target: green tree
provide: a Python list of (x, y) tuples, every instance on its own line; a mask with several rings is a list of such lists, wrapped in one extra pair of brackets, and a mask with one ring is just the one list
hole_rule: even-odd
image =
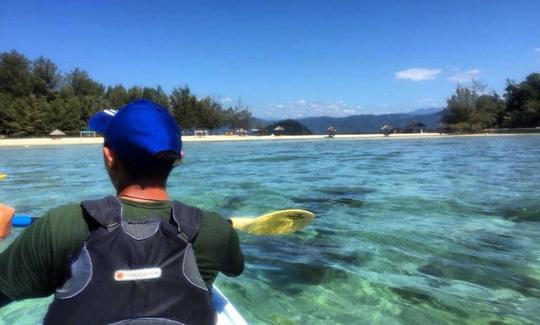
[(169, 99), (171, 110), (173, 115), (177, 121), (185, 130), (194, 128), (199, 127), (200, 122), (198, 119), (198, 102), (196, 97), (192, 95), (189, 86), (185, 86), (182, 88), (174, 88), (171, 93)]
[(143, 98), (143, 89), (140, 87), (134, 86), (130, 88), (129, 89), (127, 93), (127, 102), (130, 102), (134, 100)]
[(15, 97), (20, 97), (29, 95), (32, 90), (32, 79), (30, 67), (31, 63), (24, 55), (17, 52), (14, 49), (13, 51), (0, 54), (0, 92), (8, 93)]
[(52, 115), (50, 120), (51, 128), (54, 129), (59, 129), (69, 134), (77, 134), (81, 129), (81, 112), (82, 112), (80, 99), (74, 96), (60, 96), (51, 102), (51, 109)]
[(207, 97), (197, 102), (197, 107), (196, 107), (198, 115), (197, 119), (198, 121), (198, 127), (212, 130), (218, 128), (222, 126), (224, 121), (224, 117), (223, 110), (220, 104), (215, 102), (214, 100), (209, 97)]
[(522, 82), (518, 84), (511, 81), (507, 81), (505, 97), (507, 105), (506, 108), (506, 113), (503, 118), (503, 124), (507, 127), (535, 127), (540, 126), (540, 73), (532, 73)]
[(44, 98), (40, 98), (32, 95), (33, 96), (21, 97), (14, 97), (5, 109), (3, 118), (6, 118), (4, 127), (8, 134), (16, 137), (39, 136), (47, 134), (48, 127), (46, 121), (49, 108), (48, 104)]
[(43, 57), (38, 57), (32, 64), (33, 94), (37, 96), (45, 96), (52, 99), (52, 97), (58, 89), (60, 85), (61, 79), (61, 75), (56, 64), (52, 61)]
[(89, 77), (88, 73), (78, 68), (76, 68), (66, 75), (65, 80), (65, 84), (64, 86), (71, 90), (75, 96), (83, 97), (84, 96), (88, 96), (99, 97), (103, 96), (105, 90), (103, 85), (93, 80)]
[(117, 85), (113, 87), (108, 86), (104, 96), (107, 104), (110, 108), (117, 108), (121, 107), (125, 105), (129, 102), (128, 98), (128, 93), (126, 89), (121, 85)]
[(483, 129), (492, 127), (500, 125), (501, 121), (502, 114), (504, 114), (505, 108), (505, 104), (503, 100), (495, 93), (489, 95), (483, 95), (477, 98), (475, 102), (475, 109), (471, 117), (471, 121), (472, 125), (479, 129)]
[(105, 98), (105, 88), (102, 84), (91, 79), (85, 71), (76, 68), (67, 74), (64, 79), (64, 84), (60, 91), (60, 95), (67, 99), (69, 103), (71, 103), (79, 110), (78, 114), (79, 118), (76, 129), (74, 132), (86, 127), (88, 119), (97, 111), (106, 108), (110, 108)]
[(26, 122), (28, 126), (30, 131), (23, 136), (29, 136), (33, 135), (42, 136), (48, 135), (54, 129), (50, 129), (48, 122), (49, 117), (51, 114), (50, 109), (50, 105), (45, 97), (40, 97), (33, 95), (29, 95), (31, 96), (25, 97), (26, 113), (28, 118)]
[(32, 62), (16, 51), (0, 53), (0, 134), (7, 136), (36, 136), (45, 135), (57, 128), (69, 134), (77, 134), (80, 129), (85, 127), (90, 116), (98, 110), (121, 107), (132, 100), (146, 98), (169, 108), (180, 124), (187, 129), (198, 127), (213, 129), (223, 126), (225, 122), (235, 127), (248, 128), (251, 117), (250, 111), (239, 103), (238, 107), (224, 110), (220, 104), (210, 98), (198, 99), (187, 86), (174, 89), (169, 97), (159, 85), (155, 87), (132, 87), (127, 90), (120, 84), (106, 88), (100, 83), (91, 79), (87, 72), (77, 68), (64, 75), (52, 60), (41, 57)]
[(155, 102), (165, 107), (169, 107), (169, 99), (167, 95), (159, 85), (156, 88), (144, 87), (142, 93), (142, 98), (150, 100)]
[(250, 126), (252, 118), (252, 114), (247, 108), (243, 109), (229, 107), (224, 113), (224, 118), (226, 126), (227, 125), (232, 129), (237, 129), (241, 128), (248, 129)]
[(456, 88), (455, 92), (447, 102), (447, 106), (443, 113), (442, 122), (446, 123), (451, 130), (456, 131), (476, 131), (500, 125), (501, 119), (505, 109), (504, 102), (496, 93), (488, 94), (484, 94), (486, 86), (476, 81), (472, 88), (467, 88), (460, 86)]
[(449, 126), (454, 125), (464, 124), (469, 122), (473, 113), (475, 109), (475, 104), (478, 94), (474, 90), (464, 87), (458, 86), (455, 91), (451, 98), (447, 100), (447, 106), (443, 114), (443, 121), (449, 125)]
[(16, 121), (17, 115), (13, 109), (12, 105), (14, 98), (8, 93), (4, 92), (0, 92), (0, 134), (4, 136), (9, 136), (12, 132), (11, 126), (13, 122)]

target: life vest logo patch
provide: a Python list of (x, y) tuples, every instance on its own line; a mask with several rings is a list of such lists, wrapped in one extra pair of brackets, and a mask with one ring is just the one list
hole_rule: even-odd
[(142, 268), (144, 269), (119, 270), (115, 271), (114, 276), (115, 281), (128, 281), (143, 280), (160, 278), (162, 273), (161, 268)]

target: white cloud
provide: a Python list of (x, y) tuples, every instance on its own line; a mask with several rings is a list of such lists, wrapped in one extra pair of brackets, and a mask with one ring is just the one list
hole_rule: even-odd
[(360, 114), (362, 113), (362, 107), (357, 105), (358, 106), (349, 105), (341, 100), (324, 102), (313, 102), (303, 99), (298, 100), (283, 104), (278, 104), (272, 105), (263, 110), (262, 115), (273, 118), (297, 118), (321, 116), (342, 117)]
[(540, 47), (538, 47), (533, 50), (533, 51), (537, 53), (540, 53)]
[(395, 79), (406, 79), (411, 80), (416, 82), (420, 81), (429, 80), (435, 79), (438, 74), (441, 73), (441, 69), (434, 69), (416, 68), (412, 68), (406, 70), (400, 71), (395, 74)]
[(447, 78), (448, 81), (457, 83), (461, 83), (470, 82), (478, 77), (480, 73), (480, 69), (472, 69), (470, 70), (458, 72), (451, 76)]

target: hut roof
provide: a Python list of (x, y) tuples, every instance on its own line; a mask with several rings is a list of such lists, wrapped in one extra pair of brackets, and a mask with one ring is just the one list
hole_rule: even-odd
[(409, 123), (407, 127), (408, 127), (408, 129), (420, 128), (424, 128), (427, 126), (421, 122), (414, 121), (410, 123)]
[(274, 128), (274, 131), (283, 131), (286, 130), (282, 127), (280, 126), (276, 126), (278, 127)]
[(58, 129), (56, 129), (49, 134), (51, 136), (65, 136), (66, 134), (60, 130)]
[(386, 124), (382, 127), (381, 126), (381, 130), (391, 129), (394, 127), (390, 126), (392, 125)]

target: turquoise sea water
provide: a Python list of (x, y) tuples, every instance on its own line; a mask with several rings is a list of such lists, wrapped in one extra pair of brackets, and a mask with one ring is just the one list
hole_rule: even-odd
[[(242, 234), (241, 239), (247, 262), (246, 272), (239, 278), (229, 279), (221, 275), (217, 283), (251, 324), (540, 324), (540, 136), (511, 136), (505, 137), (465, 137), (424, 139), (346, 140), (192, 143), (185, 144), (186, 160), (173, 174), (168, 187), (175, 198), (230, 216), (252, 216), (283, 208), (303, 208), (317, 213), (317, 219), (303, 231), (284, 237), (259, 237)], [(50, 207), (111, 194), (113, 190), (103, 169), (99, 146), (68, 146), (41, 148), (0, 148), (0, 171), (9, 175), (0, 185), (0, 201), (13, 205), (20, 211), (39, 216)], [(14, 303), (0, 310), (0, 324), (35, 324), (44, 315), (49, 298)], [(13, 240), (14, 236), (0, 244), (0, 252)]]

